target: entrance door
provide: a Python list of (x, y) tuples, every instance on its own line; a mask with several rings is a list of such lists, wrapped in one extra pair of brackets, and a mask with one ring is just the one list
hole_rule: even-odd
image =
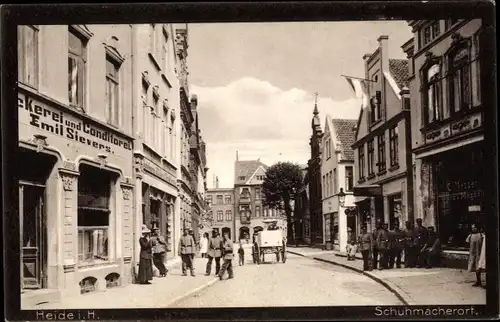
[(21, 250), (21, 285), (22, 289), (37, 289), (46, 287), (46, 221), (44, 211), (44, 200), (45, 186), (37, 184), (25, 182), (20, 182), (19, 189), (20, 238)]

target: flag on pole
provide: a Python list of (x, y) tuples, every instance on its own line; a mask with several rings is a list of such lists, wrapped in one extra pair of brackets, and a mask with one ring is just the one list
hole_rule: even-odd
[(346, 76), (343, 76), (347, 81), (356, 95), (356, 98), (361, 99), (362, 103), (362, 108), (368, 107), (369, 103), (368, 92), (368, 88), (366, 82), (366, 80), (358, 78)]

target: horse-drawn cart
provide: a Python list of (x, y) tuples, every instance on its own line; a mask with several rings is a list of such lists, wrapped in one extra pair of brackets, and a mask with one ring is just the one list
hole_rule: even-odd
[(259, 231), (254, 233), (254, 239), (252, 247), (252, 254), (253, 262), (259, 264), (265, 261), (265, 254), (275, 254), (277, 263), (281, 259), (284, 264), (286, 261), (286, 243), (285, 239), (283, 235), (283, 230), (277, 229), (276, 224), (277, 221), (264, 221), (270, 224), (266, 230)]

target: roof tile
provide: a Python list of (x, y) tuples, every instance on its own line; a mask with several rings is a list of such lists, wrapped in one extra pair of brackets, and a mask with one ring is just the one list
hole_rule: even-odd
[[(261, 165), (266, 171), (268, 167), (268, 166), (258, 160), (250, 160), (248, 161), (236, 161), (235, 164), (235, 171), (234, 184), (236, 185), (240, 185), (245, 184)], [(245, 178), (244, 180), (240, 180), (239, 178), (244, 176)]]
[(409, 75), (408, 66), (408, 60), (404, 59), (389, 59), (389, 69), (390, 73), (394, 79), (400, 90), (404, 87), (408, 85), (408, 79)]
[(354, 129), (357, 124), (357, 119), (332, 119), (332, 124), (335, 129), (337, 135), (337, 139), (340, 143), (341, 149), (341, 160), (346, 161), (354, 161), (354, 153), (351, 147), (355, 142), (355, 133)]

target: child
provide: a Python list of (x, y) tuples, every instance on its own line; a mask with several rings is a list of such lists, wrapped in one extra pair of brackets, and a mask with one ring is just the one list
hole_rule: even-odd
[(239, 244), (238, 254), (239, 256), (239, 266), (245, 265), (244, 264), (244, 249), (242, 247), (241, 241)]
[(352, 237), (349, 243), (346, 248), (347, 252), (347, 260), (355, 260), (356, 258), (355, 256), (357, 252), (358, 248), (358, 246), (355, 239), (353, 238)]

